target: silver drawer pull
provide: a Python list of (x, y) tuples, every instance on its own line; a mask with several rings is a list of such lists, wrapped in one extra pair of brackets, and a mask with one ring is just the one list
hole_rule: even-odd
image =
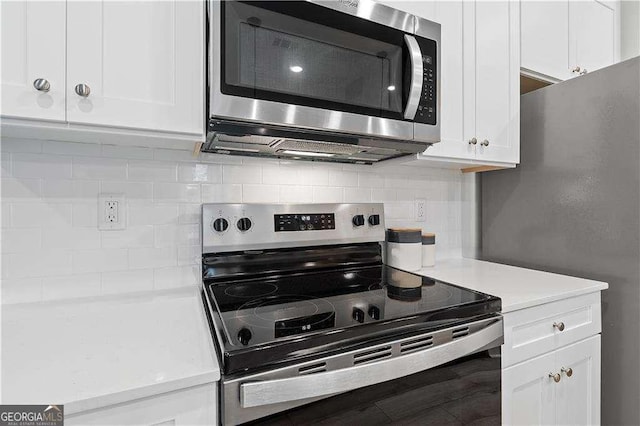
[(75, 93), (80, 96), (85, 98), (88, 97), (91, 91), (89, 86), (85, 84), (79, 84), (75, 86)]
[(571, 377), (573, 373), (573, 372), (572, 368), (566, 368), (566, 370), (563, 366), (560, 371), (567, 375), (567, 377)]
[(553, 323), (553, 327), (558, 329), (560, 331), (564, 331), (565, 327), (565, 326), (563, 322)]
[(477, 139), (474, 137), (472, 138), (467, 142), (471, 145), (476, 145), (477, 143)]
[(489, 145), (489, 141), (486, 139), (481, 142), (481, 146), (483, 146), (488, 147)]
[(48, 92), (50, 89), (50, 84), (48, 80), (40, 78), (34, 80), (33, 85), (35, 89), (41, 92)]
[(550, 373), (548, 374), (549, 378), (551, 378), (557, 383), (561, 381), (561, 374), (557, 373)]

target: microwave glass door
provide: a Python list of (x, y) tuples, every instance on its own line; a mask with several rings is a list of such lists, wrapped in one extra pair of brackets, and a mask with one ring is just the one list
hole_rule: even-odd
[(232, 95), (396, 119), (402, 119), (409, 92), (411, 79), (411, 64), (403, 33), (404, 32), (307, 2), (282, 1), (278, 2), (234, 2), (222, 2), (222, 92)]

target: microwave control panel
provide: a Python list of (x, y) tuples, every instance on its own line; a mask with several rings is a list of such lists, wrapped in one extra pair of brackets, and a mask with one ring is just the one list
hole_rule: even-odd
[(418, 43), (422, 52), (423, 72), (423, 87), (417, 112), (414, 121), (418, 123), (422, 123), (436, 125), (437, 101), (437, 66), (436, 62), (437, 58), (436, 52), (437, 46), (435, 41), (426, 39), (418, 39)]

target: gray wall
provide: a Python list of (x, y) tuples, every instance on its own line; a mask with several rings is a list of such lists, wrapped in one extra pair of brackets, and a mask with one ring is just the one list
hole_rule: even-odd
[(624, 0), (620, 2), (620, 26), (621, 60), (625, 60), (640, 55), (640, 0)]
[(593, 73), (523, 95), (521, 99), (521, 164), (517, 169), (483, 173), (481, 185), (481, 259), (606, 281), (611, 286), (603, 295), (602, 370), (602, 424), (640, 425), (640, 89), (640, 58), (636, 58)]

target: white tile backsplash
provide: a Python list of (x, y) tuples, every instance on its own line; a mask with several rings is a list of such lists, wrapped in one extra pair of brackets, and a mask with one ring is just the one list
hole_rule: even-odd
[[(194, 157), (192, 151), (2, 138), (0, 142), (2, 173), (1, 195), (2, 303), (15, 303), (81, 297), (198, 285), (200, 281), (201, 202), (385, 202), (385, 225), (418, 227), (437, 234), (437, 254), (439, 258), (461, 255), (462, 177), (460, 171), (397, 166), (377, 167), (273, 160), (206, 154)], [(102, 192), (126, 194), (126, 230), (102, 231), (97, 230), (98, 212), (97, 195)], [(426, 222), (414, 222), (414, 201), (418, 198), (426, 200)]]

